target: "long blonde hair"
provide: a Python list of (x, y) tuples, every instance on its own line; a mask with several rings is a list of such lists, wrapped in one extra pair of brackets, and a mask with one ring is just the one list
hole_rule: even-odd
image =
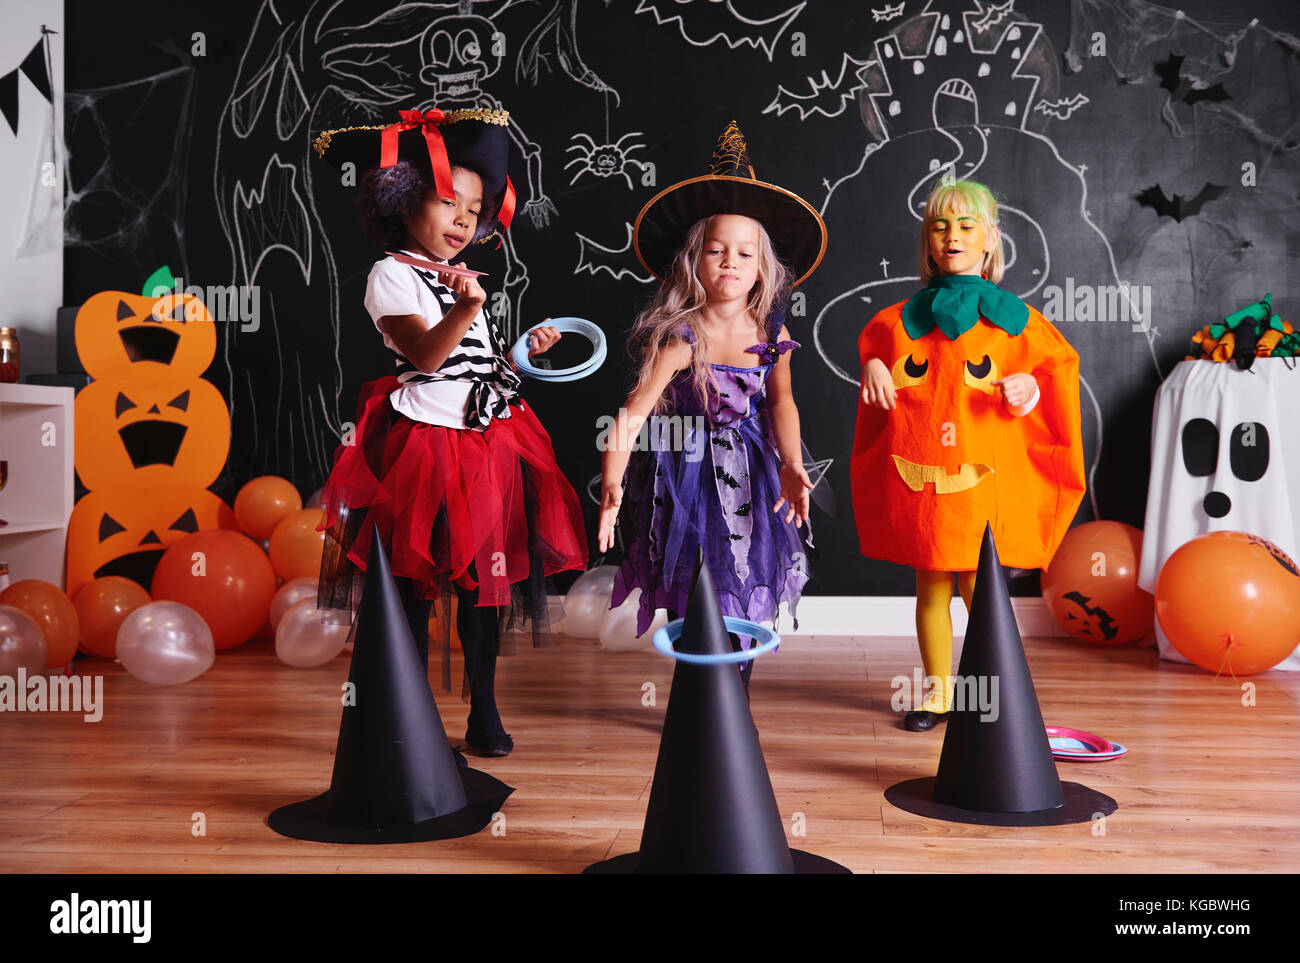
[[(686, 327), (694, 341), (691, 366), (692, 383), (704, 410), (708, 412), (708, 385), (717, 386), (709, 363), (709, 341), (701, 322), (700, 312), (708, 299), (699, 278), (698, 270), (711, 217), (698, 221), (688, 230), (667, 274), (649, 304), (640, 312), (629, 336), (628, 349), (634, 361), (640, 361), (634, 389), (639, 389), (648, 382), (663, 349), (674, 338), (681, 338), (681, 328)], [(792, 275), (779, 258), (764, 227), (758, 222), (758, 266), (757, 279), (747, 298), (747, 308), (764, 328), (764, 337), (775, 337), (777, 332), (767, 329), (773, 313), (783, 308), (791, 287)], [(652, 413), (663, 413), (668, 404), (666, 390), (657, 400)]]
[(929, 195), (925, 207), (920, 235), (920, 274), (922, 282), (927, 284), (934, 275), (940, 273), (930, 254), (929, 245), (929, 232), (932, 224), (946, 211), (971, 215), (980, 220), (985, 230), (994, 233), (996, 239), (993, 250), (985, 253), (980, 272), (996, 285), (1001, 282), (1005, 265), (1001, 233), (998, 227), (998, 204), (989, 188), (975, 181), (955, 180), (940, 182)]

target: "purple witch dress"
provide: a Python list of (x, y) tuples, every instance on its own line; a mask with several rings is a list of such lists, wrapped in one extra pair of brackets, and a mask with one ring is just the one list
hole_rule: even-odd
[[(774, 334), (771, 341), (745, 349), (757, 355), (755, 367), (710, 365), (718, 387), (708, 386), (708, 411), (703, 410), (688, 367), (667, 386), (668, 413), (651, 419), (647, 446), (631, 455), (619, 519), (627, 554), (614, 582), (611, 607), (617, 607), (637, 587), (641, 588), (637, 626), (638, 635), (646, 632), (658, 607), (683, 616), (688, 601), (698, 549), (701, 545), (724, 615), (775, 624), (780, 603), (785, 601), (792, 616), (808, 578), (808, 549), (812, 548), (811, 527), (785, 522), (786, 506), (777, 514), (771, 510), (780, 497), (779, 463), (766, 404), (765, 382), (781, 354), (800, 345), (794, 341), (776, 341)], [(683, 339), (695, 343), (687, 330)]]

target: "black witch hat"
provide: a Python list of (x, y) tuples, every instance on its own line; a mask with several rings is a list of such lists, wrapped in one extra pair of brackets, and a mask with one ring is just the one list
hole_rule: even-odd
[(666, 276), (688, 230), (698, 221), (719, 214), (739, 214), (758, 220), (766, 230), (779, 257), (791, 271), (796, 286), (811, 274), (824, 256), (828, 235), (822, 218), (809, 203), (789, 190), (756, 178), (743, 134), (733, 119), (719, 138), (708, 174), (672, 184), (650, 200), (638, 214), (633, 230), (633, 247), (638, 258), (649, 271), (661, 279)]
[(437, 189), (439, 196), (454, 197), (450, 176), (450, 165), (469, 167), (481, 174), (485, 193), (492, 199), (501, 231), (508, 227), (515, 211), (515, 192), (508, 176), (509, 146), (509, 113), (503, 110), (479, 108), (446, 111), (434, 108), (426, 110), (401, 110), (395, 123), (344, 127), (319, 133), (312, 145), (318, 156), (336, 168), (350, 162), (359, 173), (375, 166), (390, 167), (398, 161), (407, 161), (423, 173)]
[(316, 798), (278, 808), (267, 818), (270, 829), (289, 837), (323, 842), (380, 844), (423, 841), (467, 836), (484, 828), (514, 789), (482, 771), (457, 766), (406, 618), (377, 530), (373, 535), (356, 628), (355, 641), (330, 790)]
[(1076, 783), (1059, 780), (990, 528), (986, 525), (965, 639), (956, 682), (958, 689), (948, 722), (937, 775), (896, 784), (885, 791), (886, 800), (898, 808), (928, 817), (971, 824), (1007, 826), (1040, 826), (1085, 822), (1118, 809), (1114, 799)]
[[(588, 873), (820, 873), (848, 871), (834, 862), (789, 847), (742, 683), (734, 663), (696, 664), (677, 661), (639, 852), (618, 856), (587, 868)], [(727, 655), (732, 650), (717, 598), (701, 552), (677, 650), (704, 655)]]

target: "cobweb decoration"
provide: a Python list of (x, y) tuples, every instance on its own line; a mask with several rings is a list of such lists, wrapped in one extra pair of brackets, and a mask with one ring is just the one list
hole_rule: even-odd
[[(1104, 59), (1120, 83), (1148, 86), (1166, 86), (1168, 79), (1154, 68), (1175, 58), (1178, 88), (1170, 90), (1160, 116), (1174, 137), (1184, 137), (1187, 125), (1196, 124), (1198, 132), (1250, 137), (1267, 151), (1294, 151), (1300, 143), (1292, 97), (1300, 84), (1300, 41), (1293, 35), (1271, 29), (1255, 18), (1244, 24), (1201, 23), (1181, 11), (1135, 0), (1071, 0), (1071, 32), (1065, 60), (1069, 72), (1078, 72), (1092, 60)], [(1104, 37), (1105, 55), (1090, 56), (1096, 34)], [(1221, 83), (1228, 98), (1218, 100), (1209, 91)]]
[(190, 277), (183, 239), (189, 145), (192, 137), (195, 70), (185, 65), (135, 81), (65, 94), (65, 136), (67, 155), (64, 208), (63, 241), (64, 247), (85, 247), (148, 273), (148, 269), (172, 258), (181, 265), (181, 276)]

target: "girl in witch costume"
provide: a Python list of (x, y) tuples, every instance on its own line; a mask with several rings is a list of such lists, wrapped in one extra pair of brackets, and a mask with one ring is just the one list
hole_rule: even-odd
[(969, 180), (937, 185), (926, 203), (920, 242), (921, 279), (928, 285), (912, 298), (881, 310), (866, 326), (857, 341), (864, 372), (850, 472), (856, 521), (863, 555), (912, 566), (916, 571), (918, 641), (927, 678), (934, 679), (918, 710), (907, 713), (903, 725), (914, 732), (932, 729), (951, 708), (952, 627), (949, 613), (954, 579), (969, 610), (985, 522), (990, 523), (1002, 564), (1019, 568), (1045, 568), (1073, 518), (1084, 493), (1077, 354), (1046, 318), (1012, 294), (997, 287), (1004, 265), (996, 202), (987, 187)]
[[(504, 614), (531, 619), (535, 644), (542, 644), (546, 617), (545, 577), (565, 569), (586, 569), (587, 549), (579, 498), (556, 464), (548, 434), (519, 394), (520, 381), (495, 325), (484, 312), (485, 294), (475, 278), (409, 265), (390, 256), (373, 265), (364, 304), (395, 361), (395, 374), (362, 387), (354, 443), (340, 446), (321, 498), (329, 533), (322, 565), (321, 607), (353, 608), (374, 525), (385, 543), (414, 638), (427, 667), (428, 619), (433, 598), (439, 595), (446, 630), (451, 587), (459, 597), (457, 628), (464, 655), (470, 709), (465, 742), (481, 755), (506, 755), (513, 747), (495, 704), (494, 677)], [(330, 131), (317, 138), (316, 152), (336, 166), (348, 161), (365, 171), (359, 204), (363, 232), (381, 249), (446, 264), (469, 244), (508, 227), (515, 199), (507, 174), (508, 114), (493, 110), (403, 112), (400, 124)], [(555, 328), (539, 327), (529, 334), (529, 355), (544, 353), (560, 337)], [(444, 641), (444, 685), (450, 685), (449, 651)]]
[[(636, 385), (619, 412), (612, 437), (604, 445), (599, 543), (602, 552), (612, 545), (616, 519), (623, 527), (626, 557), (614, 581), (612, 607), (640, 587), (637, 634), (646, 632), (656, 608), (667, 608), (672, 619), (685, 611), (698, 551), (702, 548), (725, 616), (775, 622), (781, 601), (794, 611), (808, 577), (807, 549), (812, 547), (808, 516), (811, 481), (803, 466), (798, 413), (791, 394), (789, 351), (797, 346), (783, 324), (790, 288), (811, 274), (825, 251), (825, 226), (811, 206), (787, 190), (756, 180), (743, 137), (733, 121), (719, 140), (710, 174), (670, 186), (641, 209), (632, 237), (638, 259), (663, 282), (633, 328), (629, 346), (640, 365)], [(649, 450), (629, 451), (640, 427), (652, 413)], [(752, 661), (740, 667), (746, 686)]]

